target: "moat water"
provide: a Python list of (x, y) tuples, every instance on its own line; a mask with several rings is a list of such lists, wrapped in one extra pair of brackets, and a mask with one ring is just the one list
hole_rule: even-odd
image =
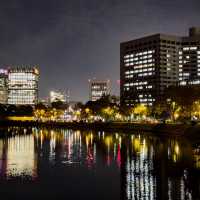
[(197, 145), (193, 145), (183, 139), (167, 138), (161, 138), (144, 134), (131, 132), (127, 133), (115, 133), (84, 131), (76, 131), (64, 129), (47, 129), (25, 128), (16, 127), (1, 130), (0, 147), (0, 197), (5, 200), (10, 199), (17, 199), (21, 200), (28, 199), (67, 199), (74, 200), (78, 199), (99, 200), (116, 200), (120, 199), (127, 200), (136, 199), (134, 200), (173, 199), (200, 199), (200, 150)]

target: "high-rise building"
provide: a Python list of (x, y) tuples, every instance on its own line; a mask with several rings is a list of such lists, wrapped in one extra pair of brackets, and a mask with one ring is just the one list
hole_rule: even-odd
[(179, 51), (179, 84), (182, 85), (188, 85), (186, 84), (195, 85), (200, 85), (200, 28), (198, 28), (192, 27), (194, 28), (190, 28), (189, 35), (189, 37), (182, 37), (182, 45), (180, 50)]
[(50, 103), (59, 101), (64, 102), (68, 101), (67, 100), (67, 96), (65, 92), (57, 91), (51, 91), (50, 94)]
[(134, 40), (121, 43), (120, 48), (120, 69), (121, 87), (120, 85), (121, 104), (125, 104), (129, 106), (139, 103), (147, 105), (152, 105), (156, 102), (162, 100), (165, 88), (172, 85), (181, 84), (200, 84), (200, 32), (199, 28), (191, 28), (190, 33), (188, 37), (181, 37), (162, 34), (157, 34)]
[(14, 67), (9, 69), (8, 70), (8, 104), (21, 105), (35, 105), (38, 101), (38, 87), (39, 71), (37, 67)]
[(8, 71), (5, 69), (0, 69), (0, 104), (7, 104), (8, 96)]
[(95, 101), (99, 99), (104, 95), (109, 95), (110, 93), (110, 80), (102, 81), (97, 80), (93, 79), (94, 80), (89, 80), (89, 91), (90, 101)]

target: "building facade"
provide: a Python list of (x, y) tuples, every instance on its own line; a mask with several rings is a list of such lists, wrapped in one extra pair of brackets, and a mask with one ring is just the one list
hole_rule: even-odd
[(39, 71), (37, 67), (15, 67), (8, 69), (8, 104), (19, 105), (35, 105), (38, 101), (38, 85), (39, 75)]
[(8, 98), (8, 70), (4, 69), (0, 69), (0, 104), (7, 104)]
[(89, 80), (89, 91), (90, 101), (95, 101), (99, 99), (104, 95), (109, 95), (110, 93), (110, 80), (103, 81), (93, 80)]
[(193, 27), (195, 28), (191, 28), (189, 32), (189, 37), (183, 37), (182, 40), (182, 46), (179, 52), (179, 84), (182, 85), (188, 85), (186, 84), (193, 85), (200, 85), (200, 28), (197, 28)]
[(120, 99), (121, 103), (130, 106), (139, 103), (151, 106), (156, 102), (162, 101), (165, 89), (171, 85), (184, 84), (200, 84), (200, 70), (198, 71), (199, 66), (200, 34), (199, 28), (191, 28), (190, 33), (188, 37), (181, 37), (162, 34), (158, 34), (134, 40), (121, 43), (120, 48)]

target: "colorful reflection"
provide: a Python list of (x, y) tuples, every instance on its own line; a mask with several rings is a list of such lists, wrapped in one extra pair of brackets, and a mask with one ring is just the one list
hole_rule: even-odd
[[(9, 128), (7, 136), (0, 139), (0, 172), (1, 178), (12, 179), (16, 177), (29, 177), (32, 181), (36, 179), (40, 180), (48, 170), (51, 175), (52, 170), (64, 170), (74, 169), (78, 170), (85, 169), (94, 173), (110, 170), (118, 174), (121, 194), (121, 199), (187, 199), (192, 199), (199, 195), (199, 191), (191, 186), (191, 181), (198, 179), (196, 182), (199, 187), (200, 183), (198, 178), (200, 167), (200, 150), (196, 148), (186, 142), (175, 139), (158, 138), (143, 134), (129, 134), (83, 131), (79, 131), (55, 129), (29, 129)], [(195, 170), (195, 177), (193, 172)]]

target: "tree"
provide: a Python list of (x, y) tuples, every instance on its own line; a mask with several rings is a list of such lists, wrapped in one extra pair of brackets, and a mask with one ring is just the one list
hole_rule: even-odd
[(120, 117), (119, 116), (119, 111), (118, 107), (114, 106), (112, 107), (108, 106), (110, 107), (103, 108), (101, 111), (101, 116), (107, 121), (112, 120), (116, 120), (117, 118), (117, 121)]
[(129, 117), (132, 113), (133, 115), (133, 113), (131, 108), (124, 104), (125, 105), (121, 105), (119, 108), (119, 112), (122, 116), (127, 117)]
[(56, 101), (51, 103), (51, 107), (57, 109), (67, 109), (68, 108), (68, 104), (65, 103), (61, 101)]
[(139, 115), (141, 117), (146, 117), (149, 112), (148, 107), (143, 104), (138, 104), (133, 108), (133, 112), (135, 115)]
[(40, 109), (46, 110), (47, 108), (44, 104), (40, 102), (41, 103), (36, 104), (35, 107), (36, 110), (42, 110)]
[(84, 106), (82, 102), (77, 102), (74, 107), (74, 110), (79, 110), (83, 108)]
[(170, 102), (170, 112), (172, 121), (176, 121), (176, 119), (180, 116), (181, 106), (179, 105), (174, 101), (172, 102)]
[(194, 116), (199, 119), (200, 119), (200, 100), (196, 101), (195, 101), (192, 106), (192, 116)]
[(32, 106), (28, 105), (20, 105), (22, 106), (18, 106), (17, 109), (17, 113), (15, 113), (19, 116), (33, 116), (33, 110)]
[(111, 102), (111, 100), (110, 95), (103, 95), (101, 98), (95, 101), (89, 101), (85, 104), (84, 108), (89, 108), (92, 112), (92, 113), (96, 115), (100, 115), (102, 110), (103, 109), (108, 107), (112, 107), (117, 106), (116, 104)]
[(182, 113), (185, 117), (191, 118), (192, 111), (192, 107), (194, 102), (200, 100), (200, 86), (188, 85), (186, 86), (171, 86), (166, 89), (165, 94), (165, 103), (168, 99), (171, 105), (172, 101), (173, 102), (180, 106)]
[(16, 116), (17, 114), (17, 106), (13, 105), (9, 105), (7, 109), (6, 115), (11, 116)]
[(167, 112), (168, 108), (167, 110), (167, 106), (166, 103), (161, 102), (163, 101), (158, 101), (152, 106), (151, 111), (151, 115), (155, 118), (161, 118), (161, 115), (164, 113), (162, 112)]
[(5, 117), (6, 115), (6, 110), (7, 110), (5, 105), (1, 104), (0, 105), (0, 117)]

